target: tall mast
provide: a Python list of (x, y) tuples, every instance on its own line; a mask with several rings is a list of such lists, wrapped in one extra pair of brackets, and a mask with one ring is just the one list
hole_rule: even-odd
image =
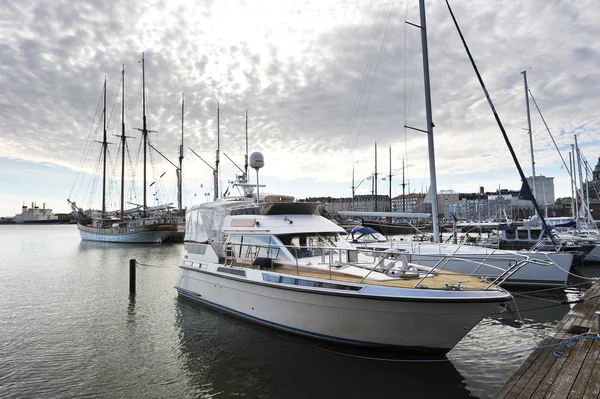
[(122, 162), (121, 169), (121, 187), (120, 210), (120, 219), (122, 223), (124, 220), (124, 182), (125, 160), (125, 147), (126, 143), (125, 130), (124, 114), (125, 114), (125, 94), (124, 71), (124, 63), (122, 69), (122, 105), (121, 109), (122, 113), (122, 126), (121, 143), (122, 151), (121, 158)]
[(181, 141), (179, 159), (178, 180), (178, 211), (181, 216), (182, 213), (182, 162), (184, 158), (183, 149), (184, 119), (184, 93), (182, 93), (182, 102), (181, 125)]
[(375, 142), (375, 170), (373, 178), (374, 190), (374, 211), (377, 212), (378, 210), (378, 193), (377, 188), (378, 184), (377, 179), (378, 174), (377, 169), (377, 142)]
[(574, 144), (571, 145), (572, 161), (573, 181), (575, 185), (575, 196), (574, 194), (575, 210), (574, 219), (576, 223), (576, 228), (578, 229), (580, 228), (579, 215), (579, 203), (577, 198), (579, 193), (578, 194), (577, 178), (575, 174), (577, 167), (576, 159), (575, 146)]
[(105, 197), (106, 195), (106, 170), (107, 164), (106, 166), (107, 150), (107, 140), (106, 117), (106, 89), (107, 81), (105, 76), (104, 84), (103, 97), (103, 139), (102, 143), (103, 151), (103, 175), (102, 198), (102, 209), (101, 216), (103, 219), (106, 211)]
[(532, 166), (532, 189), (533, 195), (537, 200), (536, 189), (536, 181), (535, 166), (533, 145), (532, 134), (530, 113), (529, 100), (527, 80), (526, 75), (526, 71), (522, 71), (524, 82), (526, 105), (527, 115), (528, 129), (530, 141), (531, 158)]
[(218, 178), (219, 162), (220, 139), (220, 107), (218, 102), (217, 104), (217, 146), (216, 155), (215, 168), (213, 172), (214, 182), (214, 201), (218, 200), (219, 186)]
[(355, 170), (354, 165), (353, 163), (352, 178), (352, 188), (351, 186), (352, 192), (352, 211), (355, 211)]
[(420, 22), (422, 45), (423, 67), (425, 95), (426, 121), (426, 128), (428, 140), (430, 179), (430, 189), (432, 194), (431, 198), (432, 204), (432, 222), (434, 242), (439, 242), (439, 236), (437, 192), (435, 162), (434, 145), (432, 112), (431, 95), (427, 37), (425, 7), (425, 0), (420, 0)]
[(576, 208), (575, 203), (576, 203), (574, 191), (574, 169), (573, 165), (574, 165), (571, 152), (569, 152), (569, 164), (571, 180), (571, 208), (573, 220), (575, 221), (577, 220), (576, 215)]
[(246, 147), (244, 169), (245, 181), (243, 182), (248, 182), (248, 131), (248, 110), (246, 110), (245, 131)]
[(392, 208), (392, 161), (391, 146), (390, 144), (389, 152), (390, 156), (389, 175), (389, 196), (390, 212), (393, 211)]
[(148, 132), (147, 128), (146, 107), (145, 84), (145, 68), (144, 53), (142, 53), (142, 62), (143, 82), (143, 124), (142, 130), (143, 142), (143, 173), (143, 217), (146, 217), (147, 201), (147, 167), (146, 163), (147, 153), (147, 140)]
[(404, 167), (405, 167), (404, 163), (404, 159), (403, 157), (402, 164), (402, 212), (406, 212), (405, 207), (405, 172)]

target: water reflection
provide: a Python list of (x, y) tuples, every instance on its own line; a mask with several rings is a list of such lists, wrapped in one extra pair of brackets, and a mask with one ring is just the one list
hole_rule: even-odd
[[(176, 303), (176, 325), (179, 329), (180, 347), (183, 364), (198, 396), (221, 394), (225, 396), (244, 395), (248, 397), (296, 398), (319, 397), (413, 397), (417, 395), (428, 397), (461, 398), (470, 397), (461, 376), (450, 362), (430, 363), (406, 363), (370, 360), (347, 356), (329, 351), (332, 347), (320, 345), (320, 341), (310, 340), (279, 332), (222, 314), (185, 298), (179, 298)], [(334, 344), (339, 352), (348, 349)]]

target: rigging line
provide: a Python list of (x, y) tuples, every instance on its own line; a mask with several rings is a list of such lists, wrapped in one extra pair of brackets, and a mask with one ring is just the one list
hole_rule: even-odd
[(69, 195), (69, 199), (70, 198), (76, 186), (83, 169), (83, 165), (85, 164), (87, 151), (86, 149), (93, 143), (93, 136), (90, 140), (91, 133), (92, 135), (93, 127), (95, 126), (96, 118), (102, 102), (103, 92), (103, 88), (100, 93), (99, 99), (97, 105), (93, 119), (89, 129), (88, 134), (82, 155), (79, 163), (78, 170), (73, 186)]
[(551, 138), (554, 145), (562, 161), (565, 168), (569, 174), (570, 178), (573, 179), (573, 177), (569, 167), (568, 168), (564, 158), (561, 153), (553, 136), (549, 128), (533, 95), (530, 89), (528, 89), (529, 93), (534, 104), (544, 124), (548, 133)]
[(375, 68), (371, 82), (365, 105), (363, 111), (363, 113), (356, 139), (354, 149), (356, 149), (363, 125), (371, 94), (381, 56), (383, 47), (387, 33), (387, 31), (391, 17), (393, 9), (393, 3), (392, 1), (390, 8), (387, 21), (379, 50), (379, 52), (375, 66)]
[[(528, 181), (519, 163), (518, 159), (498, 114), (494, 106), (488, 91), (485, 85), (471, 53), (449, 3), (449, 0), (445, 0), (449, 11), (460, 38), (486, 99), (504, 139), (512, 158), (520, 176), (522, 182), (521, 193), (523, 198), (530, 200), (538, 215), (542, 215), (541, 209), (535, 198), (527, 181)], [(557, 244), (552, 235), (549, 227), (544, 218), (542, 216), (541, 220), (544, 230), (550, 239), (554, 247), (557, 248)]]
[(589, 284), (591, 283), (588, 281), (584, 282), (583, 282), (556, 287), (549, 288), (537, 290), (521, 292), (524, 294), (530, 294), (534, 293), (547, 292), (555, 290), (561, 290), (568, 289), (572, 287)]
[(368, 78), (368, 72), (372, 63), (374, 53), (381, 33), (387, 10), (387, 4), (382, 14), (377, 33), (373, 41), (362, 76), (354, 101), (344, 134), (344, 140), (343, 147), (349, 148), (352, 131), (357, 113), (364, 93), (363, 88)]
[(410, 92), (407, 112), (405, 116), (405, 125), (409, 124), (408, 123), (408, 115), (410, 111), (412, 104), (412, 100), (415, 86), (416, 82), (416, 78), (419, 64), (420, 64), (421, 58), (421, 54), (418, 54), (415, 63), (415, 68), (413, 74), (413, 79)]
[[(233, 131), (232, 130), (227, 123), (227, 121), (220, 120), (220, 122), (225, 124), (226, 127), (230, 132), (234, 138), (240, 149), (240, 151), (244, 152), (244, 148)], [(224, 120), (225, 117), (221, 109), (219, 109), (219, 112)]]

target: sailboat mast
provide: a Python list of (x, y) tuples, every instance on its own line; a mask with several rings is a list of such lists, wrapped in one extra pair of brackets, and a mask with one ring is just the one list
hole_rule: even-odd
[(390, 145), (389, 152), (390, 156), (389, 175), (389, 203), (390, 207), (389, 208), (390, 212), (393, 211), (392, 206), (392, 160), (391, 147)]
[(121, 145), (122, 149), (121, 160), (121, 187), (120, 210), (120, 219), (122, 223), (124, 220), (124, 182), (125, 160), (125, 147), (126, 143), (125, 130), (124, 114), (125, 114), (125, 94), (124, 71), (124, 63), (122, 69), (122, 105), (121, 109), (122, 113), (122, 124)]
[(375, 170), (373, 178), (374, 190), (374, 211), (377, 212), (378, 210), (378, 193), (377, 188), (378, 184), (377, 179), (378, 174), (377, 169), (377, 142), (375, 142)]
[(536, 183), (535, 164), (534, 155), (532, 134), (530, 112), (529, 99), (527, 82), (526, 71), (522, 71), (524, 82), (526, 105), (527, 116), (528, 130), (530, 142), (531, 157), (532, 167), (532, 189), (533, 195), (537, 200), (536, 189)]
[(184, 93), (182, 93), (182, 102), (181, 125), (181, 141), (179, 157), (178, 181), (178, 211), (181, 216), (182, 213), (182, 164), (184, 157), (183, 151), (184, 147), (183, 148), (184, 120)]
[(406, 212), (405, 207), (405, 176), (404, 167), (405, 167), (404, 163), (404, 159), (403, 157), (402, 166), (402, 212)]
[[(585, 200), (585, 197), (583, 189), (584, 184), (583, 179), (581, 156), (580, 150), (578, 146), (577, 135), (574, 136), (575, 142), (575, 155), (576, 159), (579, 178), (579, 196), (581, 205), (580, 206), (580, 214), (586, 214), (586, 218), (589, 214), (589, 210), (588, 205)], [(580, 215), (578, 213), (577, 217), (578, 221), (580, 219)]]
[(438, 214), (437, 191), (435, 164), (433, 129), (431, 96), (428, 51), (426, 22), (425, 7), (425, 0), (420, 0), (420, 22), (422, 46), (423, 66), (425, 97), (426, 119), (426, 128), (428, 140), (430, 179), (430, 189), (432, 194), (431, 198), (432, 210), (432, 225), (434, 242), (439, 242), (439, 227)]
[(148, 136), (146, 113), (146, 107), (145, 84), (145, 68), (144, 53), (142, 53), (142, 70), (143, 80), (142, 79), (143, 86), (143, 125), (142, 129), (143, 143), (143, 217), (146, 217), (147, 201), (147, 167), (146, 163), (147, 155), (147, 134)]
[(574, 164), (571, 151), (570, 153), (569, 151), (569, 162), (571, 181), (571, 208), (573, 220), (575, 221), (577, 220), (576, 213), (577, 215), (576, 208), (576, 202), (574, 188)]
[(248, 180), (248, 130), (248, 110), (246, 110), (245, 127), (245, 140), (246, 148), (245, 157), (244, 172), (245, 182), (249, 181)]
[(352, 187), (351, 185), (352, 193), (352, 211), (355, 211), (355, 168), (353, 164), (352, 177)]
[(218, 178), (219, 162), (220, 139), (220, 106), (217, 102), (217, 148), (216, 153), (215, 170), (213, 171), (214, 183), (214, 201), (218, 200), (219, 186)]
[(102, 198), (102, 209), (101, 216), (103, 219), (106, 211), (105, 196), (106, 198), (106, 170), (107, 164), (106, 166), (107, 152), (107, 140), (106, 117), (106, 91), (107, 81), (105, 76), (104, 84), (103, 97), (103, 139), (102, 143), (103, 149), (103, 175)]

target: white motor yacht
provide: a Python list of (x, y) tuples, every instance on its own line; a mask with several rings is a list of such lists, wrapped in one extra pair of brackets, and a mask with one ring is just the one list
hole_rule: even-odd
[(245, 319), (293, 333), (340, 343), (374, 347), (389, 347), (441, 353), (446, 353), (486, 316), (511, 300), (511, 295), (496, 284), (491, 284), (476, 277), (454, 273), (440, 268), (431, 268), (411, 263), (391, 252), (384, 255), (368, 256), (361, 253), (344, 239), (345, 230), (318, 214), (318, 204), (293, 202), (293, 197), (277, 196), (264, 196), (264, 202), (257, 204), (248, 199), (233, 199), (195, 205), (186, 214), (185, 256), (180, 265), (176, 286), (179, 295)]

